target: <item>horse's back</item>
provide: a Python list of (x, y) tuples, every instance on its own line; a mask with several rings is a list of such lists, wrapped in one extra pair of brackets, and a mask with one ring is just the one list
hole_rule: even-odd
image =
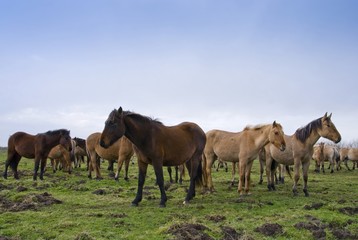
[(219, 158), (224, 161), (236, 162), (238, 161), (238, 157), (240, 150), (240, 136), (242, 135), (242, 131), (237, 133), (214, 129), (207, 132), (206, 135), (207, 139), (207, 143), (205, 147), (205, 155), (214, 154)]
[(350, 148), (347, 155), (348, 155), (348, 159), (354, 161), (358, 161), (358, 148)]
[(286, 143), (286, 147), (284, 151), (279, 150), (279, 149), (272, 144), (270, 142), (266, 147), (266, 151), (269, 151), (270, 156), (276, 161), (282, 164), (287, 165), (292, 165), (294, 164), (293, 155), (293, 145), (292, 140), (293, 142), (293, 136), (284, 135), (284, 139)]

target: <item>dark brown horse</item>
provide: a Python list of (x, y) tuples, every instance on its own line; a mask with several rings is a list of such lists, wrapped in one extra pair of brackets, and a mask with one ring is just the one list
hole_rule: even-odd
[(137, 206), (142, 199), (142, 193), (146, 175), (148, 164), (153, 165), (157, 181), (161, 194), (160, 206), (164, 208), (167, 198), (164, 187), (163, 166), (177, 166), (185, 163), (190, 172), (190, 186), (185, 199), (184, 204), (188, 203), (195, 195), (195, 184), (202, 184), (202, 173), (201, 158), (206, 141), (206, 137), (204, 132), (197, 124), (189, 122), (185, 122), (178, 125), (169, 127), (165, 126), (160, 122), (138, 114), (127, 111), (122, 111), (121, 106), (118, 110), (114, 110), (110, 113), (108, 118), (105, 123), (105, 127), (101, 135), (100, 145), (107, 148), (124, 135), (135, 145), (135, 149), (138, 159), (139, 174), (137, 195), (132, 202), (132, 206)]
[(36, 180), (39, 167), (41, 167), (40, 172), (40, 179), (43, 180), (43, 176), (45, 168), (47, 157), (52, 148), (59, 144), (60, 144), (66, 149), (70, 151), (71, 149), (71, 142), (70, 131), (63, 129), (59, 129), (61, 130), (49, 131), (45, 133), (40, 133), (36, 135), (31, 135), (24, 132), (17, 132), (10, 136), (8, 143), (8, 154), (7, 159), (5, 165), (5, 170), (3, 176), (6, 180), (9, 165), (14, 173), (14, 179), (19, 179), (17, 168), (21, 157), (35, 159), (35, 163), (33, 179)]

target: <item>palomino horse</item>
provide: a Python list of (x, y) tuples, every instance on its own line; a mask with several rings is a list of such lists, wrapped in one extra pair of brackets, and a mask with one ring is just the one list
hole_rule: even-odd
[(219, 157), (222, 161), (231, 162), (238, 162), (239, 177), (238, 191), (240, 195), (244, 194), (242, 188), (245, 181), (245, 193), (249, 195), (250, 174), (253, 161), (258, 155), (260, 149), (270, 142), (282, 151), (285, 149), (285, 142), (283, 137), (284, 133), (280, 124), (273, 122), (273, 124), (261, 125), (254, 127), (246, 127), (243, 131), (236, 133), (228, 132), (220, 130), (212, 130), (206, 133), (207, 143), (204, 150), (203, 159), (203, 164), (205, 179), (205, 185), (209, 191), (214, 191), (211, 174), (211, 169), (214, 162)]
[(51, 161), (51, 162), (53, 169), (54, 174), (57, 170), (60, 163), (61, 163), (63, 169), (67, 169), (69, 173), (71, 173), (72, 167), (70, 153), (71, 152), (66, 149), (60, 144), (59, 144), (54, 147), (51, 150), (48, 155), (48, 157)]
[(100, 166), (99, 158), (105, 159), (111, 162), (118, 161), (117, 168), (115, 176), (115, 180), (118, 180), (121, 169), (124, 161), (125, 165), (125, 175), (124, 179), (128, 181), (128, 172), (129, 164), (130, 160), (134, 153), (132, 143), (125, 137), (121, 138), (110, 146), (111, 147), (105, 148), (101, 147), (99, 143), (101, 135), (99, 131), (88, 136), (86, 143), (86, 147), (90, 158), (89, 177), (91, 177), (91, 170), (93, 169), (95, 173), (95, 178), (102, 179), (100, 172)]
[(320, 137), (324, 137), (337, 143), (342, 139), (340, 134), (331, 120), (331, 115), (327, 116), (327, 112), (323, 117), (314, 120), (305, 126), (296, 130), (294, 134), (290, 136), (285, 135), (285, 139), (287, 146), (285, 151), (279, 151), (273, 146), (269, 144), (265, 147), (266, 155), (266, 172), (269, 190), (274, 190), (274, 172), (270, 169), (274, 169), (272, 166), (273, 161), (286, 165), (294, 165), (294, 180), (293, 191), (294, 195), (298, 195), (297, 188), (297, 184), (300, 177), (300, 169), (302, 166), (304, 185), (303, 189), (305, 196), (309, 196), (307, 188), (308, 175), (308, 171), (313, 152), (313, 147)]
[(138, 159), (139, 174), (137, 195), (132, 202), (132, 206), (137, 206), (142, 199), (142, 193), (146, 175), (148, 164), (153, 165), (157, 181), (161, 194), (160, 206), (164, 208), (167, 198), (164, 187), (163, 166), (177, 166), (185, 163), (189, 170), (190, 180), (190, 186), (185, 199), (184, 203), (188, 203), (195, 195), (195, 184), (202, 184), (202, 174), (201, 157), (206, 141), (205, 133), (197, 124), (189, 122), (185, 122), (178, 125), (169, 127), (165, 126), (160, 122), (138, 114), (127, 111), (122, 111), (121, 107), (117, 110), (113, 110), (106, 121), (104, 129), (102, 133), (100, 143), (103, 147), (107, 148), (124, 135), (135, 145), (135, 149)]
[(314, 171), (318, 173), (320, 172), (320, 164), (323, 160), (323, 156), (324, 144), (322, 143), (318, 144), (313, 146), (313, 151), (312, 158), (315, 162), (315, 169)]
[(45, 168), (47, 157), (51, 149), (56, 145), (61, 144), (66, 150), (71, 150), (71, 142), (70, 131), (63, 129), (59, 129), (61, 130), (49, 131), (45, 133), (40, 133), (36, 135), (31, 135), (24, 132), (17, 132), (10, 136), (8, 142), (8, 154), (7, 159), (5, 165), (5, 170), (3, 176), (6, 180), (9, 165), (14, 173), (14, 178), (18, 179), (19, 178), (17, 170), (18, 165), (21, 158), (22, 157), (33, 159), (35, 159), (35, 163), (33, 179), (36, 180), (39, 167), (41, 161), (40, 178), (42, 181)]
[(340, 161), (344, 161), (345, 165), (348, 170), (352, 170), (348, 167), (347, 161), (350, 160), (353, 162), (353, 170), (354, 170), (356, 165), (358, 165), (358, 148), (341, 148), (340, 151)]
[[(322, 142), (322, 143), (319, 144), (318, 148), (320, 148), (316, 154), (321, 154), (316, 161), (316, 171), (319, 172), (321, 167), (322, 172), (325, 173), (324, 164), (325, 160), (329, 162), (329, 166), (328, 169), (331, 169), (331, 173), (333, 173), (335, 164), (337, 163), (336, 171), (337, 170), (338, 172), (339, 163), (338, 165), (337, 159), (339, 159), (339, 153), (336, 146), (328, 145)], [(312, 157), (312, 158), (316, 158), (315, 154), (315, 150)]]

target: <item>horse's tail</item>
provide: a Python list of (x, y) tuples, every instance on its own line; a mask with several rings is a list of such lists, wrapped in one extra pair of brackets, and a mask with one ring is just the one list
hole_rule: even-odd
[(197, 170), (197, 174), (195, 180), (195, 184), (196, 186), (201, 187), (203, 186), (204, 178), (203, 174), (202, 161), (200, 157), (198, 166)]

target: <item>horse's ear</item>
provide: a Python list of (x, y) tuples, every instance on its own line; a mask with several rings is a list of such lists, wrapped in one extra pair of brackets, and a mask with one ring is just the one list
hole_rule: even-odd
[(122, 107), (119, 107), (118, 112), (120, 114), (123, 112)]
[(323, 117), (323, 118), (327, 118), (327, 111), (324, 116)]
[(276, 127), (277, 125), (276, 121), (273, 122), (273, 127)]
[(331, 119), (332, 113), (327, 117), (330, 119)]

